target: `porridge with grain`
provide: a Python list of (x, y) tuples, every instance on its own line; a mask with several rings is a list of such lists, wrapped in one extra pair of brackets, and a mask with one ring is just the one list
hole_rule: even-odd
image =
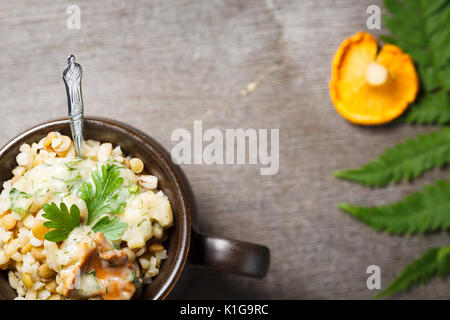
[(12, 171), (12, 178), (4, 182), (0, 198), (0, 269), (6, 270), (11, 287), (17, 291), (17, 299), (40, 300), (85, 299), (130, 299), (138, 288), (158, 275), (160, 265), (167, 255), (164, 245), (167, 235), (167, 229), (173, 225), (173, 217), (170, 202), (162, 191), (158, 191), (158, 180), (154, 175), (144, 174), (144, 165), (141, 159), (125, 156), (120, 147), (92, 140), (83, 143), (84, 159), (76, 158), (74, 145), (70, 138), (57, 132), (50, 132), (44, 139), (31, 145), (22, 143), (16, 159), (18, 164)]

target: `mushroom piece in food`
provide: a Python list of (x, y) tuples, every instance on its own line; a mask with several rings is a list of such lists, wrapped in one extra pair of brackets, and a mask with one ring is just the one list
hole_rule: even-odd
[(123, 250), (114, 249), (102, 233), (97, 233), (93, 238), (91, 246), (85, 246), (84, 255), (77, 263), (64, 273), (63, 279), (64, 283), (64, 296), (72, 299), (101, 298), (107, 300), (121, 300), (130, 299), (137, 290), (133, 282), (136, 273), (133, 265), (128, 259), (127, 253)]

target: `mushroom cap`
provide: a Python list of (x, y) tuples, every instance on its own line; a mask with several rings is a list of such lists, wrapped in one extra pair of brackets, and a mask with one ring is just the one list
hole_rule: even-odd
[(412, 58), (397, 46), (389, 44), (384, 45), (379, 54), (376, 40), (371, 34), (360, 32), (344, 40), (335, 54), (332, 63), (332, 74), (330, 84), (330, 96), (336, 110), (346, 119), (356, 124), (371, 125), (384, 124), (398, 117), (405, 111), (409, 104), (415, 100), (419, 86), (419, 82)]

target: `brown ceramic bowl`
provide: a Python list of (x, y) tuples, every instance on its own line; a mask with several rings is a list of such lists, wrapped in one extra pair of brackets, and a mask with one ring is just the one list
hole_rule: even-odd
[[(149, 172), (159, 178), (159, 186), (168, 197), (172, 206), (174, 217), (174, 225), (170, 230), (170, 234), (166, 244), (168, 252), (168, 259), (163, 262), (159, 274), (154, 278), (152, 283), (145, 287), (140, 298), (145, 299), (164, 299), (169, 293), (177, 281), (188, 258), (190, 263), (216, 270), (260, 278), (264, 277), (268, 270), (270, 262), (270, 252), (267, 247), (239, 241), (204, 235), (191, 228), (191, 211), (194, 215), (195, 202), (188, 183), (180, 169), (172, 163), (168, 154), (157, 142), (142, 132), (121, 123), (101, 118), (85, 118), (84, 135), (86, 139), (111, 142), (115, 145), (120, 145), (124, 153), (138, 157), (143, 160), (146, 168), (150, 168)], [(39, 125), (21, 134), (11, 141), (0, 150), (0, 181), (10, 180), (11, 176), (11, 171), (16, 165), (16, 158), (21, 144), (37, 142), (44, 137), (51, 131), (57, 131), (70, 136), (69, 120), (65, 119), (52, 121)], [(0, 271), (0, 299), (12, 299), (16, 296), (15, 291), (9, 285), (6, 271)]]

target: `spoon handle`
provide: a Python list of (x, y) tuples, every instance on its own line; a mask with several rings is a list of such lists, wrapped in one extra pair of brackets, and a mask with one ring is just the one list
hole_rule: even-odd
[(76, 151), (78, 157), (83, 158), (82, 150), (83, 136), (83, 114), (84, 110), (81, 87), (82, 69), (80, 64), (76, 63), (74, 55), (70, 55), (68, 59), (68, 64), (63, 73), (63, 80), (65, 84), (68, 102), (68, 111), (72, 135)]

